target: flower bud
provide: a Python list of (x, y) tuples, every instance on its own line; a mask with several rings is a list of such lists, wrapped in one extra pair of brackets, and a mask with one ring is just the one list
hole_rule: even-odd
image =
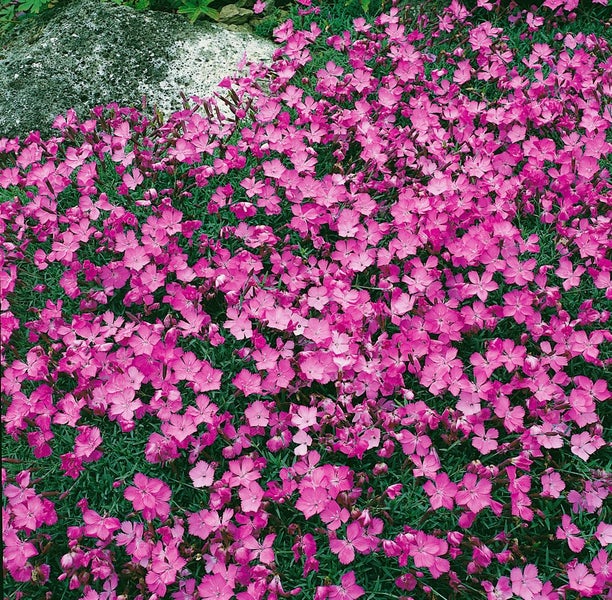
[(449, 544), (454, 545), (460, 545), (462, 542), (464, 538), (464, 534), (460, 532), (456, 531), (450, 531), (447, 535), (447, 540)]
[(399, 483), (398, 484), (394, 484), (389, 486), (385, 491), (384, 494), (391, 499), (398, 497), (401, 493), (403, 485)]
[(384, 552), (387, 557), (395, 557), (400, 556), (401, 552), (402, 552), (400, 547), (395, 541), (383, 539), (382, 542), (382, 547)]
[(388, 471), (388, 465), (385, 463), (378, 463), (374, 466), (373, 470), (373, 474), (376, 476), (383, 474), (386, 474)]

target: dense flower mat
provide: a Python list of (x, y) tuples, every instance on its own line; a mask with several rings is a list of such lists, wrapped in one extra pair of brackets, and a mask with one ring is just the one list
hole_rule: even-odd
[[(275, 30), (280, 47), (271, 68), (252, 66), (249, 75), (226, 81), (226, 100), (193, 100), (166, 122), (119, 106), (100, 107), (83, 123), (71, 112), (57, 119), (54, 139), (0, 140), (2, 271), (3, 540), (3, 562), (14, 598), (154, 599), (253, 600), (291, 596), (335, 600), (360, 598), (543, 598), (611, 597), (612, 566), (606, 550), (612, 540), (612, 517), (605, 503), (611, 488), (609, 443), (603, 438), (610, 400), (611, 200), (612, 55), (608, 42), (591, 35), (549, 35), (547, 43), (535, 41), (543, 21), (516, 47), (502, 28), (476, 20), (454, 1), (437, 21), (406, 29), (403, 12), (393, 8), (371, 25), (357, 18), (352, 32), (325, 38), (313, 9)], [(311, 46), (328, 44), (327, 66), (307, 76)]]

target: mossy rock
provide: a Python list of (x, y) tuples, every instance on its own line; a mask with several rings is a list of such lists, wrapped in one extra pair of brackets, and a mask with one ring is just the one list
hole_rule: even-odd
[(25, 136), (30, 130), (40, 130), (45, 137), (51, 134), (51, 125), (55, 117), (73, 107), (81, 119), (87, 117), (94, 106), (114, 102), (128, 106), (142, 107), (142, 94), (149, 96), (149, 105), (158, 105), (164, 113), (181, 108), (180, 92), (202, 96), (211, 94), (221, 79), (235, 70), (235, 65), (245, 52), (256, 60), (270, 58), (274, 45), (245, 32), (231, 32), (206, 21), (192, 25), (180, 16), (158, 11), (141, 11), (99, 0), (75, 0), (64, 3), (33, 18), (27, 19), (2, 39), (0, 55), (0, 137)]

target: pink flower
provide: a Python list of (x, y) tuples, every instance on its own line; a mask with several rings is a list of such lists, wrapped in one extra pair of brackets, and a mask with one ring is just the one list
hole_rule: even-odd
[(249, 457), (242, 457), (239, 459), (230, 461), (229, 466), (229, 483), (230, 487), (235, 487), (240, 485), (248, 487), (249, 484), (261, 478), (261, 474), (255, 461)]
[(79, 426), (78, 429), (80, 433), (75, 439), (74, 454), (84, 462), (92, 462), (102, 458), (102, 452), (96, 449), (102, 444), (102, 439), (99, 427)]
[(468, 277), (472, 284), (466, 286), (466, 289), (470, 295), (475, 295), (484, 302), (486, 301), (489, 292), (494, 291), (498, 289), (498, 284), (494, 281), (492, 279), (493, 274), (488, 271), (486, 271), (481, 275), (474, 271), (469, 271)]
[(356, 584), (355, 575), (354, 571), (351, 571), (344, 574), (341, 578), (341, 582), (340, 586), (330, 586), (328, 600), (355, 600), (365, 594), (365, 592), (363, 588)]
[(447, 474), (443, 472), (435, 475), (434, 479), (426, 482), (423, 486), (424, 491), (428, 494), (430, 501), (431, 507), (436, 510), (442, 507), (452, 511), (454, 504), (454, 499), (458, 490), (458, 486), (450, 480)]
[(543, 584), (538, 578), (538, 570), (536, 566), (532, 564), (527, 564), (523, 570), (517, 567), (512, 569), (510, 574), (510, 578), (512, 585), (512, 592), (524, 600), (532, 600), (536, 594), (542, 590)]
[[(38, 552), (33, 544), (26, 541), (22, 541), (13, 531), (9, 531), (3, 534), (3, 540), (4, 546), (3, 557), (11, 570), (25, 567), (29, 558), (38, 555)], [(29, 575), (26, 580), (30, 579)]]
[(346, 539), (330, 538), (330, 549), (333, 553), (338, 555), (339, 561), (343, 564), (349, 564), (355, 559), (355, 550), (363, 553), (370, 549), (370, 543), (364, 536), (363, 527), (356, 521), (349, 524), (346, 531)]
[(192, 381), (194, 377), (202, 368), (201, 364), (193, 352), (185, 352), (177, 359), (172, 361), (169, 365), (172, 369), (177, 380), (181, 380)]
[(485, 455), (497, 449), (498, 445), (497, 439), (499, 435), (498, 429), (490, 428), (485, 431), (483, 424), (476, 424), (473, 429), (475, 436), (472, 440), (472, 445), (481, 452), (481, 454)]
[(590, 564), (593, 571), (597, 576), (600, 581), (603, 580), (608, 584), (612, 584), (612, 559), (609, 554), (605, 549), (601, 549), (597, 554)]
[(600, 543), (604, 548), (612, 543), (612, 524), (609, 524), (602, 521), (599, 523), (595, 532), (595, 537)]
[(199, 460), (189, 472), (190, 477), (192, 480), (194, 487), (198, 488), (211, 486), (214, 480), (214, 466), (205, 461)]
[(246, 487), (242, 487), (239, 491), (239, 496), (241, 500), (241, 507), (243, 512), (257, 512), (260, 508), (264, 493), (264, 491), (256, 481), (250, 481)]
[(572, 551), (578, 553), (584, 548), (585, 542), (583, 538), (576, 536), (581, 532), (576, 525), (572, 523), (570, 515), (562, 515), (562, 525), (557, 528), (556, 533), (556, 539), (566, 539), (569, 547)]
[(132, 502), (135, 510), (141, 511), (145, 520), (150, 521), (157, 517), (164, 521), (169, 515), (170, 509), (169, 501), (171, 496), (171, 490), (165, 483), (158, 479), (146, 477), (143, 473), (137, 473), (134, 477), (134, 486), (129, 486), (124, 492), (124, 497)]
[(258, 559), (261, 563), (269, 565), (273, 564), (275, 556), (272, 546), (277, 534), (269, 534), (264, 538), (263, 542), (261, 542), (251, 535), (244, 539), (243, 544), (244, 547), (252, 551), (252, 556), (250, 560)]
[(61, 455), (61, 466), (60, 468), (64, 471), (65, 475), (74, 479), (78, 478), (80, 474), (84, 469), (83, 465), (83, 461), (72, 452)]
[(205, 575), (197, 589), (202, 600), (229, 600), (234, 596), (234, 592), (233, 588), (222, 574)]
[(578, 563), (573, 566), (567, 568), (567, 574), (569, 581), (569, 588), (580, 593), (585, 596), (590, 597), (596, 595), (597, 591), (596, 589), (597, 579), (595, 575), (589, 572), (588, 568), (583, 563)]
[(582, 431), (581, 433), (572, 435), (571, 440), (571, 452), (586, 462), (592, 454), (605, 445), (605, 441), (598, 435), (592, 436), (588, 431)]
[(152, 557), (151, 564), (145, 579), (149, 589), (153, 593), (163, 597), (166, 593), (167, 586), (173, 584), (176, 580), (176, 575), (187, 562), (180, 556), (177, 546), (173, 545), (165, 546), (161, 542), (157, 542), (152, 551)]
[(558, 498), (563, 490), (565, 489), (565, 483), (562, 479), (559, 473), (548, 468), (547, 471), (541, 476), (542, 492), (542, 496), (547, 497)]
[(246, 369), (242, 369), (232, 380), (232, 384), (242, 392), (244, 396), (247, 396), (255, 394), (260, 394), (262, 391), (261, 385), (262, 381), (261, 376), (257, 373), (252, 373)]
[(566, 257), (562, 257), (559, 261), (559, 267), (554, 273), (562, 279), (563, 279), (563, 287), (566, 291), (572, 288), (580, 285), (580, 276), (587, 271), (582, 265), (575, 268), (577, 269), (572, 269), (572, 262)]
[(13, 521), (13, 525), (18, 528), (25, 531), (32, 532), (41, 524), (43, 515), (46, 508), (40, 497), (34, 495), (33, 497), (23, 499), (20, 503), (16, 504), (12, 507)]
[(418, 530), (409, 545), (409, 552), (412, 557), (417, 568), (428, 568), (434, 578), (438, 578), (441, 574), (450, 571), (450, 564), (448, 560), (439, 557), (443, 555), (448, 551), (448, 544), (445, 540), (441, 540), (434, 536), (426, 534)]
[(509, 577), (501, 576), (494, 588), (494, 586), (488, 581), (483, 581), (482, 585), (487, 593), (487, 600), (509, 600), (513, 594), (511, 588)]
[(224, 322), (224, 327), (228, 329), (237, 340), (250, 339), (253, 333), (251, 322), (245, 313), (240, 314), (236, 309), (231, 307), (227, 309), (227, 314), (230, 318)]
[(338, 369), (333, 361), (333, 357), (330, 353), (321, 351), (307, 351), (300, 354), (299, 366), (301, 371), (309, 381), (316, 381), (322, 384), (329, 383), (336, 374)]
[(244, 412), (248, 422), (251, 427), (266, 427), (269, 423), (270, 417), (270, 413), (263, 401), (257, 400), (250, 404), (248, 408)]
[(295, 507), (302, 512), (307, 519), (322, 512), (329, 501), (329, 496), (327, 491), (325, 488), (321, 487), (314, 488), (309, 486), (304, 486), (300, 491), (300, 496), (296, 502)]
[(99, 539), (104, 541), (109, 540), (114, 532), (122, 526), (118, 518), (110, 517), (103, 517), (93, 510), (89, 509), (83, 512), (83, 520), (85, 524), (84, 532), (87, 536), (99, 538)]
[(335, 500), (329, 500), (325, 507), (320, 513), (321, 520), (325, 523), (330, 531), (335, 531), (343, 524), (347, 522), (350, 516), (349, 511), (345, 508), (341, 507)]
[(479, 479), (478, 476), (472, 473), (466, 473), (463, 478), (460, 485), (461, 489), (457, 493), (455, 498), (458, 505), (464, 505), (472, 512), (477, 513), (489, 505), (491, 501), (490, 493), (492, 488), (491, 481), (484, 479)]

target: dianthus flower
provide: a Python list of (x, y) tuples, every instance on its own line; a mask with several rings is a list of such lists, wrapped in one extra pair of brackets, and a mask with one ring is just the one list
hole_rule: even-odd
[(146, 477), (143, 473), (137, 473), (134, 477), (134, 482), (135, 486), (129, 486), (124, 493), (124, 497), (132, 502), (135, 510), (141, 511), (144, 518), (149, 521), (157, 517), (164, 520), (168, 517), (170, 510), (169, 500), (171, 496), (171, 490), (165, 483), (158, 479)]

